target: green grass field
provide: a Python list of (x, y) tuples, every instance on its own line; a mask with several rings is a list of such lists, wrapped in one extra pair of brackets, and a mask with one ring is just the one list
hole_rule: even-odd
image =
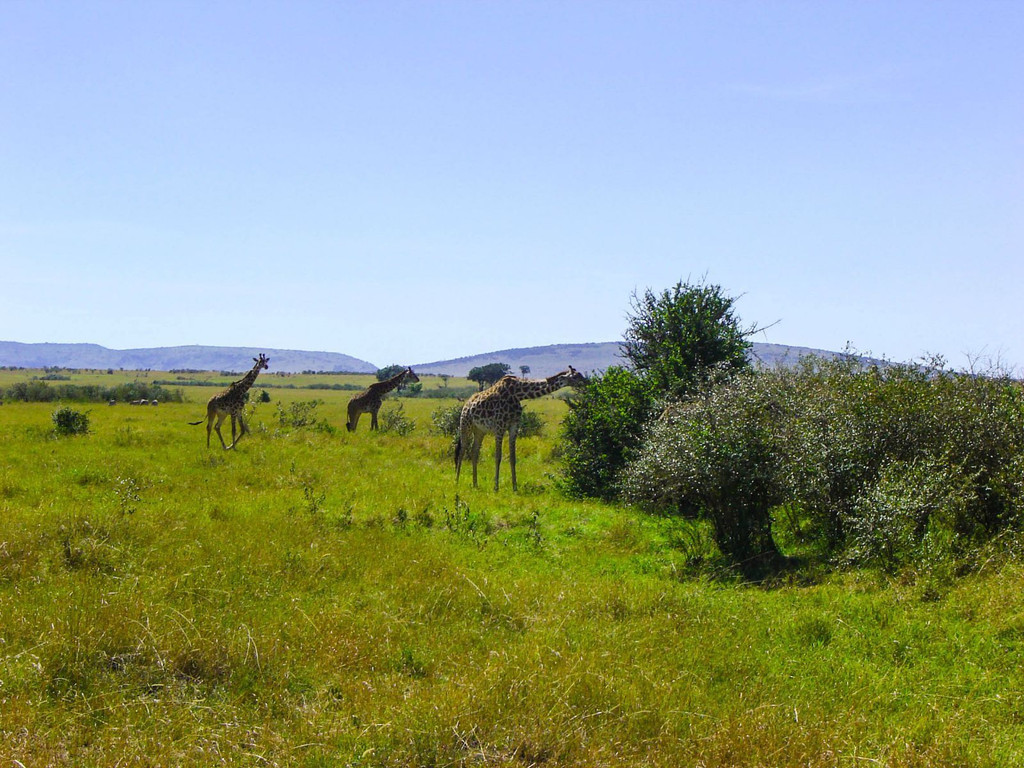
[[(768, 587), (713, 579), (696, 568), (710, 547), (698, 524), (563, 497), (557, 490), (558, 424), (567, 406), (553, 397), (528, 404), (546, 421), (545, 435), (519, 441), (519, 494), (512, 494), (505, 465), (499, 493), (491, 491), (493, 442), (485, 442), (479, 491), (455, 482), (449, 439), (430, 432), (432, 410), (455, 402), (426, 398), (397, 400), (416, 427), (409, 435), (371, 433), (365, 416), (354, 434), (343, 429), (349, 392), (307, 388), (316, 383), (367, 383), (372, 377), (263, 375), (252, 391), (267, 387), (273, 401), (255, 406), (249, 435), (232, 451), (206, 447), (205, 427), (186, 424), (202, 417), (214, 388), (182, 385), (187, 402), (150, 406), (67, 404), (90, 415), (90, 434), (56, 438), (49, 404), (4, 403), (0, 415), (0, 766), (224, 765), (344, 766), (1024, 766), (1024, 566), (1007, 557), (937, 596), (914, 584), (860, 572)], [(331, 427), (282, 427), (277, 407), (317, 399), (316, 417)], [(72, 374), (73, 384), (131, 378), (132, 372)], [(1, 371), (0, 388), (41, 372)], [(172, 380), (177, 374), (149, 372), (151, 379)]]

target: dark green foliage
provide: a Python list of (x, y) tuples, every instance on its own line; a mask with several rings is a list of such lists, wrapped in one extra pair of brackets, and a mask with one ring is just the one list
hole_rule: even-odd
[(618, 493), (617, 479), (621, 469), (639, 447), (644, 426), (656, 408), (654, 394), (645, 380), (628, 369), (613, 366), (600, 375), (592, 376), (569, 402), (569, 410), (564, 423), (564, 443), (565, 489), (572, 495), (613, 499)]
[(542, 435), (544, 430), (544, 421), (536, 411), (524, 410), (521, 416), (518, 432), (517, 433), (518, 437), (528, 438)]
[(260, 394), (258, 398), (258, 402), (263, 403), (267, 403), (271, 402), (271, 397), (266, 389), (262, 389)]
[(52, 420), (54, 424), (54, 431), (57, 435), (62, 436), (85, 434), (89, 432), (89, 419), (87, 413), (75, 410), (69, 407), (63, 406), (52, 413)]
[(510, 364), (502, 363), (493, 363), (473, 368), (466, 374), (469, 380), (477, 382), (480, 390), (497, 382), (504, 376), (510, 374), (511, 370)]
[(407, 366), (396, 364), (392, 364), (377, 370), (375, 375), (378, 381), (384, 381), (394, 377), (405, 370)]
[(748, 366), (747, 352), (751, 344), (745, 340), (755, 329), (742, 330), (733, 311), (734, 299), (724, 296), (721, 286), (701, 283), (693, 284), (681, 282), (657, 295), (648, 289), (642, 296), (632, 295), (632, 311), (622, 350), (636, 371), (649, 380), (653, 391), (674, 398), (684, 397), (709, 382), (726, 379)]
[[(378, 381), (382, 382), (395, 377), (407, 370), (407, 366), (393, 364), (380, 369), (376, 373), (376, 377)], [(419, 393), (423, 385), (417, 382), (413, 382), (406, 378), (400, 381), (397, 392), (402, 393), (410, 392), (414, 395)]]

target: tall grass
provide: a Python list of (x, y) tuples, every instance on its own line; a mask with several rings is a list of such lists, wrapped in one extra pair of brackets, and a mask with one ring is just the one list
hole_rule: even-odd
[[(693, 576), (689, 565), (706, 540), (695, 522), (641, 516), (611, 505), (565, 499), (555, 492), (556, 424), (566, 405), (550, 398), (531, 404), (549, 425), (542, 436), (519, 442), (520, 494), (455, 486), (448, 439), (429, 429), (436, 401), (403, 400), (403, 413), (417, 425), (407, 436), (282, 424), (275, 403), (254, 405), (251, 434), (234, 451), (206, 450), (203, 427), (190, 427), (210, 391), (198, 389), (191, 402), (148, 408), (93, 408), (89, 433), (65, 440), (53, 437), (50, 404), (5, 404), (0, 412), (0, 761), (22, 765), (548, 766), (1011, 765), (1023, 762), (1021, 653), (1024, 649), (1024, 568), (1009, 554), (938, 599), (869, 571), (769, 589)], [(317, 419), (340, 426), (347, 392), (296, 391), (293, 401), (318, 399)]]

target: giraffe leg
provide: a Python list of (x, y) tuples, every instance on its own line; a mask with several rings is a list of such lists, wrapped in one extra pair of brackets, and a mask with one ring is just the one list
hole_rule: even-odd
[(459, 454), (457, 458), (457, 475), (462, 462), (467, 455), (473, 468), (473, 486), (477, 487), (477, 471), (478, 447), (476, 442), (477, 438), (475, 431), (472, 426), (462, 427), (459, 449)]
[(216, 423), (215, 421), (214, 427), (222, 444), (222, 446), (226, 451), (228, 447), (225, 442), (221, 430), (221, 425), (227, 415), (226, 413), (218, 413)]
[(211, 433), (215, 417), (215, 414), (211, 413), (208, 415), (207, 426), (207, 448), (209, 449), (210, 445), (210, 441)]
[(478, 477), (477, 472), (480, 453), (483, 442), (484, 433), (475, 429), (471, 430), (472, 439), (471, 446), (471, 455), (473, 471), (473, 488), (478, 487)]
[(509, 460), (511, 475), (512, 487), (514, 492), (517, 491), (516, 462), (516, 441), (518, 426), (512, 425), (509, 431)]
[(370, 411), (371, 417), (371, 426), (370, 424), (372, 430), (378, 430), (378, 409), (374, 409)]
[(466, 431), (460, 427), (459, 435), (456, 442), (455, 451), (456, 484), (458, 483), (461, 471), (461, 466), (463, 458), (471, 446)]
[(504, 433), (500, 431), (495, 433), (495, 471), (494, 490), (498, 492), (499, 484), (500, 464), (501, 460), (503, 439)]
[(237, 417), (240, 429), (237, 439), (235, 436), (235, 416), (232, 414), (232, 443), (230, 448), (234, 448), (237, 443), (243, 436), (249, 432), (246, 422), (245, 422), (243, 414), (239, 413)]

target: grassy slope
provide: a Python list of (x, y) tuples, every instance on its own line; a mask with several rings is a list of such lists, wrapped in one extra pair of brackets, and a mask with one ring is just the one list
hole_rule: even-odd
[[(214, 389), (189, 388), (192, 403), (145, 408), (89, 406), (93, 430), (85, 437), (53, 439), (49, 405), (5, 404), (0, 412), (0, 761), (28, 765), (216, 765), (653, 765), (1011, 765), (1024, 763), (1023, 570), (1012, 564), (964, 581), (939, 601), (923, 601), (912, 587), (880, 583), (869, 574), (852, 574), (824, 584), (771, 589), (718, 584), (683, 576), (695, 538), (686, 523), (645, 518), (605, 505), (563, 499), (553, 488), (553, 426), (545, 438), (520, 441), (520, 492), (489, 490), (492, 463), (482, 462), (482, 490), (454, 486), (447, 440), (428, 433), (429, 416), (439, 401), (402, 401), (419, 428), (408, 437), (345, 431), (282, 430), (273, 403), (258, 406), (253, 431), (234, 452), (206, 451), (204, 427), (189, 427)], [(320, 416), (340, 427), (349, 392), (274, 390), (275, 400), (321, 399)], [(555, 423), (565, 404), (547, 398), (529, 405)]]

